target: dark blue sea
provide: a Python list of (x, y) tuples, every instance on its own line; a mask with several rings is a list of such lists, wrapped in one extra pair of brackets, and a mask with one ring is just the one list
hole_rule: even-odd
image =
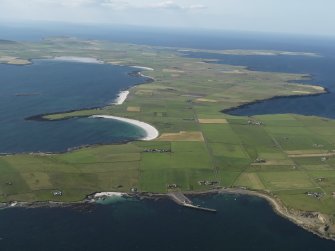
[[(95, 205), (89, 208), (83, 208), (79, 206), (64, 208), (15, 208), (0, 210), (0, 250), (20, 251), (43, 250), (189, 250), (335, 250), (335, 242), (322, 239), (306, 231), (274, 213), (266, 201), (258, 198), (246, 196), (211, 195), (192, 197), (195, 203), (218, 209), (217, 215), (182, 208), (167, 200), (150, 200), (126, 199), (112, 202), (107, 205)], [(34, 115), (89, 107), (102, 106), (113, 101), (118, 92), (144, 80), (131, 77), (127, 74), (134, 69), (126, 67), (35, 60), (33, 65), (23, 67), (0, 65), (0, 152), (61, 151), (74, 146), (85, 144), (108, 143), (139, 138), (143, 132), (136, 128), (112, 121), (85, 119), (75, 119), (53, 122), (28, 121), (24, 118)], [(76, 35), (80, 37), (146, 44), (192, 48), (219, 49), (265, 49), (319, 52), (323, 57), (317, 58), (295, 57), (224, 56), (209, 54), (188, 55), (193, 57), (216, 58), (222, 63), (246, 66), (255, 70), (288, 72), (313, 74), (310, 83), (326, 86), (331, 93), (317, 97), (313, 97), (273, 100), (231, 112), (242, 115), (292, 112), (309, 115), (314, 114), (334, 118), (334, 99), (332, 95), (334, 88), (333, 74), (334, 64), (334, 40), (327, 38), (299, 37), (295, 36), (232, 32), (167, 30), (148, 29), (129, 27), (96, 28), (78, 27), (63, 30), (56, 25), (47, 28), (40, 27), (35, 29), (0, 26), (0, 35), (3, 39), (38, 40), (49, 35)], [(35, 93), (39, 95), (26, 96), (16, 95), (22, 93)]]
[(272, 208), (263, 200), (255, 197), (224, 195), (193, 197), (194, 202), (218, 209), (218, 213), (214, 214), (183, 208), (166, 199), (157, 200), (145, 200), (129, 199), (113, 202), (108, 205), (97, 205), (91, 208), (83, 209), (79, 207), (65, 208), (9, 209), (0, 211), (0, 250), (5, 251), (45, 250), (52, 251), (117, 250), (115, 251), (132, 250), (155, 251), (184, 250), (195, 251), (200, 250), (296, 250), (313, 251), (317, 250), (328, 251), (334, 250), (335, 242), (322, 239), (300, 228), (288, 221), (273, 213)]

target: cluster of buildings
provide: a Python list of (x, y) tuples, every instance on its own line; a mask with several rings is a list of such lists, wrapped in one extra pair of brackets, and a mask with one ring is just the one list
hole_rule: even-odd
[(324, 182), (325, 180), (325, 178), (323, 177), (319, 177), (321, 178), (316, 178), (316, 181), (320, 182)]
[(164, 153), (171, 152), (171, 150), (161, 149), (146, 149), (142, 152), (151, 153)]
[(306, 192), (307, 195), (315, 198), (320, 199), (322, 198), (324, 194), (320, 192)]
[(217, 185), (220, 183), (217, 181), (210, 181), (206, 180), (206, 181), (204, 180), (200, 180), (202, 181), (198, 181), (198, 184), (201, 186), (212, 186)]
[(129, 190), (133, 193), (137, 193), (138, 191), (139, 190), (135, 187), (133, 187)]
[(254, 162), (255, 163), (266, 163), (266, 160), (265, 160), (261, 158), (257, 158)]
[(179, 187), (177, 184), (168, 184), (167, 187), (169, 189), (175, 189)]
[(264, 124), (264, 123), (260, 121), (248, 120), (248, 125), (263, 126)]
[(56, 190), (58, 191), (54, 191), (52, 192), (53, 196), (62, 196), (63, 195), (62, 191)]
[(327, 161), (329, 159), (326, 157), (322, 157), (321, 160), (323, 162)]
[(313, 147), (318, 148), (323, 148), (324, 146), (325, 145), (317, 144), (313, 144)]

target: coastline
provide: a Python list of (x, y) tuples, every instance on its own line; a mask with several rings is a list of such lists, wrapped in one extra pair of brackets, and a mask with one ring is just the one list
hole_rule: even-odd
[[(220, 112), (223, 113), (236, 116), (248, 116), (246, 115), (231, 114), (231, 112), (256, 104), (262, 103), (273, 100), (282, 99), (299, 98), (316, 96), (325, 95), (329, 94), (330, 92), (327, 87), (317, 86), (315, 87), (319, 87), (323, 89), (323, 92), (317, 93), (311, 93), (309, 94), (305, 93), (290, 95), (283, 95), (275, 96), (265, 99), (257, 100), (239, 105), (237, 106), (221, 110)], [(261, 115), (266, 115), (264, 114), (263, 114)]]
[(136, 66), (129, 66), (131, 67), (142, 70), (153, 71), (154, 71), (154, 69), (149, 67), (140, 66), (134, 65)]
[[(262, 192), (238, 188), (216, 188), (211, 190), (195, 192), (194, 191), (190, 192), (185, 191), (184, 194), (189, 196), (193, 196), (222, 195), (242, 195), (258, 197), (267, 201), (270, 205), (275, 213), (307, 231), (316, 235), (321, 238), (329, 240), (335, 241), (335, 233), (326, 234), (327, 231), (322, 231), (327, 225), (325, 221), (323, 220), (322, 215), (317, 212), (311, 212), (294, 210), (290, 210), (277, 199), (271, 195)], [(156, 200), (164, 198), (165, 199), (170, 199), (167, 193), (150, 193), (146, 192), (140, 193), (104, 192), (96, 192), (86, 196), (86, 198), (80, 201), (74, 202), (58, 202), (54, 201), (40, 202), (22, 202), (14, 201), (7, 203), (0, 203), (0, 209), (19, 208), (40, 208), (69, 207), (75, 207), (83, 209), (90, 209), (100, 200), (115, 197), (121, 198), (122, 197), (137, 198), (140, 200), (147, 199)]]
[[(134, 77), (141, 77), (146, 78), (146, 81), (142, 83), (139, 83), (141, 84), (150, 83), (154, 82), (155, 80), (155, 79), (149, 76), (145, 75), (140, 71), (133, 71), (131, 72), (127, 75)], [(135, 85), (139, 85), (139, 84), (135, 84)]]
[(14, 65), (17, 66), (23, 66), (32, 64), (32, 61), (30, 60), (20, 58), (11, 56), (0, 56), (0, 64)]
[(193, 52), (198, 53), (196, 52), (205, 53), (212, 53), (222, 55), (246, 56), (294, 56), (313, 57), (321, 57), (323, 56), (319, 53), (309, 52), (296, 52), (292, 51), (276, 50), (271, 50), (249, 49), (232, 49), (214, 50), (202, 49), (187, 48), (183, 49), (179, 49), (178, 51), (182, 53)]
[[(194, 192), (184, 192), (185, 195), (196, 196), (203, 196), (216, 194), (231, 195), (242, 195), (258, 197), (267, 201), (270, 205), (275, 213), (284, 218), (290, 221), (296, 225), (316, 235), (321, 238), (329, 240), (335, 241), (335, 235), (334, 228), (331, 233), (324, 229), (329, 227), (327, 220), (321, 213), (317, 212), (303, 211), (292, 209), (287, 208), (276, 196), (263, 192), (234, 187), (235, 188), (215, 188), (211, 190), (206, 191)], [(146, 196), (142, 196), (145, 198), (149, 198), (153, 196), (162, 197), (168, 194), (149, 194)]]
[(108, 115), (94, 115), (89, 117), (90, 118), (98, 118), (118, 120), (119, 121), (128, 123), (138, 127), (142, 129), (146, 132), (147, 135), (143, 138), (142, 138), (139, 140), (149, 141), (154, 139), (158, 137), (159, 135), (159, 133), (157, 129), (151, 125), (147, 123), (140, 121), (137, 120), (120, 117)]
[(329, 227), (323, 216), (318, 212), (314, 212), (294, 210), (290, 210), (277, 199), (273, 196), (260, 192), (251, 190), (236, 188), (226, 188), (216, 192), (219, 194), (231, 194), (240, 195), (255, 196), (266, 200), (271, 206), (274, 212), (280, 216), (286, 219), (308, 231), (322, 238), (330, 240), (335, 241), (335, 233), (329, 234), (331, 235), (326, 235), (326, 228)]

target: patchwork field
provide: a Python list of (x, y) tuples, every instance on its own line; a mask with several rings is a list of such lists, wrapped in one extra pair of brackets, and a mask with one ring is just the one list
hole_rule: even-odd
[(226, 119), (198, 119), (199, 123), (202, 124), (224, 124), (228, 123)]
[(201, 132), (193, 132), (181, 131), (178, 133), (163, 133), (158, 139), (158, 140), (163, 141), (205, 141)]
[[(129, 143), (125, 145), (115, 145), (85, 148), (64, 154), (45, 155), (41, 154), (17, 155), (0, 157), (0, 165), (1, 171), (0, 182), (1, 200), (6, 201), (23, 198), (33, 201), (38, 200), (59, 200), (63, 201), (80, 200), (86, 195), (99, 191), (129, 191), (133, 186), (144, 192), (152, 192), (163, 193), (168, 191), (168, 185), (175, 184), (184, 191), (192, 191), (207, 190), (217, 186), (232, 187), (230, 186), (244, 187), (255, 190), (265, 190), (275, 194), (286, 203), (300, 209), (305, 209), (300, 206), (308, 203), (308, 207), (326, 212), (335, 204), (335, 199), (332, 195), (335, 190), (335, 159), (331, 149), (332, 138), (328, 139), (323, 147), (317, 146), (313, 149), (314, 142), (309, 142), (304, 144), (305, 151), (300, 149), (286, 151), (275, 137), (278, 125), (265, 123), (271, 116), (280, 123), (282, 120), (294, 122), (294, 130), (301, 131), (309, 137), (322, 140), (322, 136), (309, 130), (310, 125), (314, 126), (318, 118), (313, 119), (295, 115), (281, 115), (281, 120), (275, 115), (254, 118), (265, 122), (262, 126), (249, 125), (246, 118), (240, 117), (237, 122), (234, 117), (226, 116), (227, 123), (221, 124), (197, 124), (202, 131), (164, 134), (160, 137), (158, 141)], [(65, 194), (58, 198), (51, 195), (54, 190), (62, 190)], [(313, 197), (306, 194), (319, 190), (320, 198)], [(199, 181), (211, 181), (214, 185), (201, 185)], [(328, 120), (328, 126), (335, 126), (335, 122)], [(288, 130), (287, 134), (282, 130), (282, 135), (291, 135), (292, 131)], [(305, 202), (301, 204), (295, 201), (298, 197)], [(158, 149), (162, 152), (150, 152), (151, 149)], [(199, 135), (204, 137), (199, 140)]]
[(137, 106), (129, 106), (131, 107), (127, 107), (127, 111), (130, 112), (140, 112), (141, 110), (141, 108)]

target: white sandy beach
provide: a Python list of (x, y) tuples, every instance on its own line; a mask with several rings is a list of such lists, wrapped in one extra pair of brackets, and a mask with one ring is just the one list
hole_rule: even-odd
[(94, 115), (90, 117), (93, 118), (99, 118), (112, 119), (128, 123), (136, 126), (141, 128), (145, 131), (147, 135), (143, 138), (140, 140), (148, 141), (152, 140), (158, 137), (159, 135), (159, 133), (157, 129), (151, 125), (147, 123), (140, 121), (132, 119), (124, 118), (115, 116), (107, 115)]
[(104, 62), (95, 58), (84, 57), (70, 56), (61, 56), (57, 57), (54, 57), (53, 60), (60, 61), (72, 62), (85, 63), (102, 64), (104, 64)]
[(153, 71), (154, 71), (154, 69), (149, 67), (139, 66), (138, 66), (134, 65), (136, 66), (131, 66), (131, 67), (144, 70)]
[(144, 73), (139, 72), (138, 75), (141, 77), (152, 79), (154, 79), (149, 76), (142, 74)]
[(120, 105), (124, 103), (127, 98), (127, 96), (128, 96), (130, 92), (128, 91), (121, 91), (118, 95), (118, 97), (114, 100), (113, 104), (116, 105)]

